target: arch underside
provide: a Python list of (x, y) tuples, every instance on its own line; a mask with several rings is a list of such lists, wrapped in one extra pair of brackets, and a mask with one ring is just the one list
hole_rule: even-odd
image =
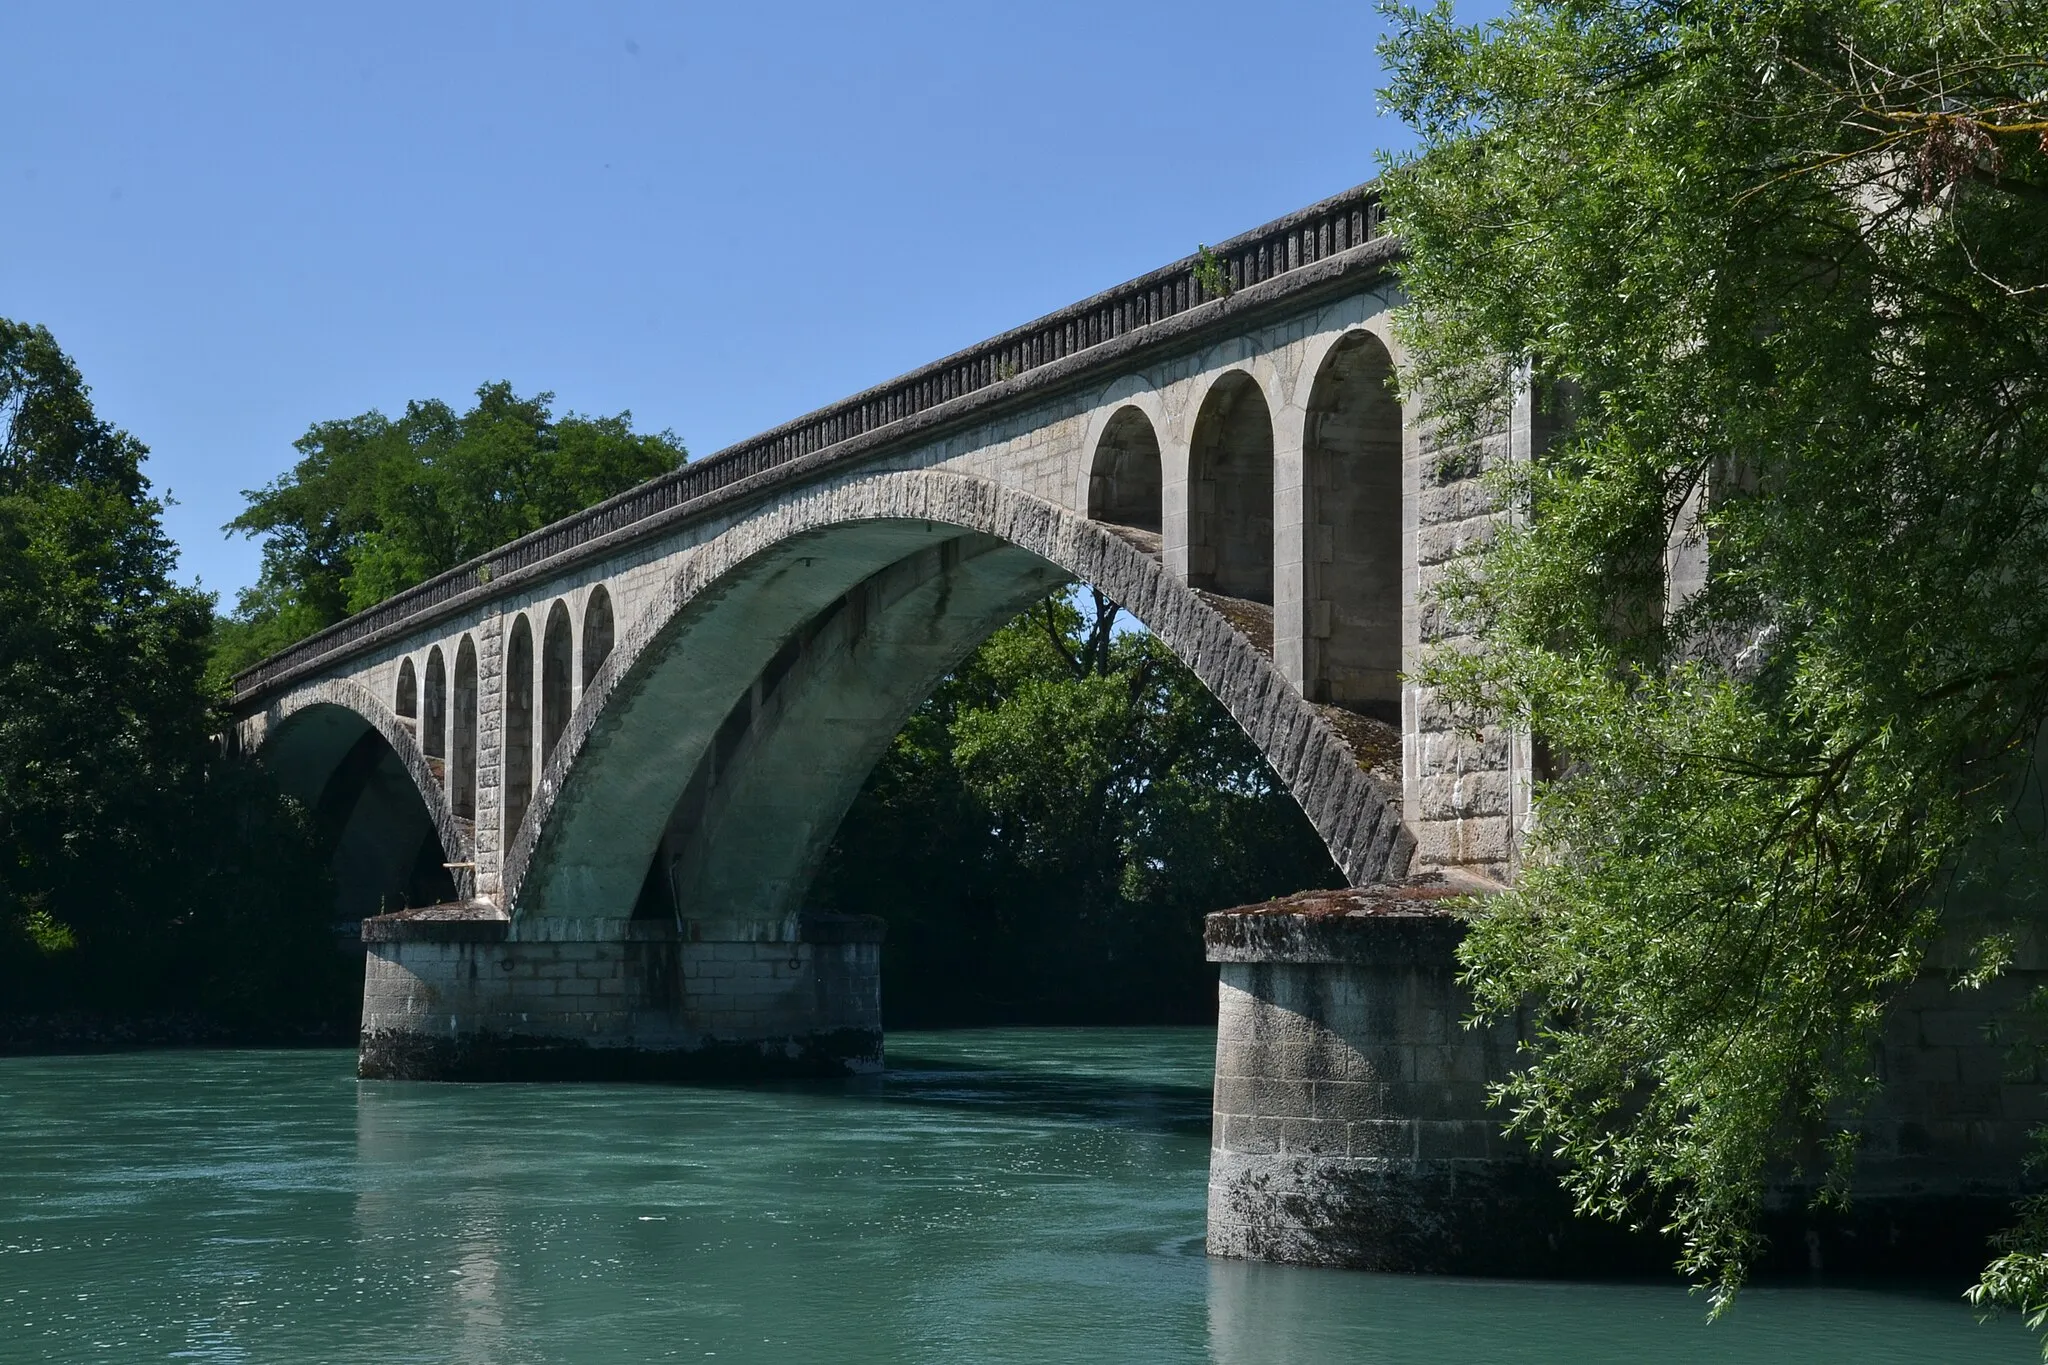
[(364, 687), (346, 680), (331, 680), (301, 688), (276, 702), (242, 732), (282, 790), (308, 807), (316, 828), (332, 848), (337, 918), (356, 919), (393, 909), (468, 894), (468, 875), (452, 875), (448, 865), (470, 862), (467, 832), (452, 814), (441, 781), (413, 734), (417, 721), (395, 715)]
[(969, 651), (1024, 607), (1066, 582), (1092, 583), (1140, 619), (1213, 691), (1261, 750), (1354, 884), (1402, 876), (1410, 853), (1397, 787), (1366, 770), (1333, 728), (1223, 616), (1131, 539), (1034, 497), (965, 474), (885, 470), (821, 481), (767, 505), (690, 552), (662, 595), (634, 620), (586, 690), (536, 786), (526, 819), (505, 857), (501, 899), (516, 919), (630, 916), (650, 873), (666, 879), (679, 916), (705, 923), (708, 938), (787, 920), (799, 912), (813, 872), (866, 775), (914, 708)]

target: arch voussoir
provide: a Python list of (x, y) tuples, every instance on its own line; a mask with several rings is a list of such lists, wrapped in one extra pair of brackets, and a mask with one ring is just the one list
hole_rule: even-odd
[[(584, 694), (536, 786), (531, 812), (507, 853), (503, 877), (505, 904), (516, 914), (549, 847), (552, 825), (578, 802), (580, 784), (602, 778), (578, 767), (611, 708), (638, 696), (657, 663), (691, 647), (692, 627), (727, 592), (742, 591), (748, 572), (795, 558), (811, 544), (824, 553), (856, 527), (903, 526), (902, 544), (935, 543), (961, 532), (981, 533), (1025, 550), (1077, 581), (1092, 583), (1140, 618), (1198, 677), (1254, 742), (1325, 841), (1347, 878), (1359, 885), (1403, 876), (1412, 846), (1400, 819), (1398, 789), (1363, 769), (1329, 724), (1286, 683), (1270, 660), (1203, 598), (1122, 535), (1045, 500), (974, 475), (934, 470), (867, 470), (812, 485), (734, 519), (708, 540), (678, 552), (676, 570), (650, 606), (627, 627)], [(815, 612), (845, 589), (830, 574), (821, 574)]]

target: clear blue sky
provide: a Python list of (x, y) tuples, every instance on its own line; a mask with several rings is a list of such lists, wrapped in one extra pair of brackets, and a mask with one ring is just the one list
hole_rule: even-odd
[(556, 392), (559, 410), (632, 413), (641, 428), (673, 428), (697, 456), (1372, 176), (1375, 150), (1402, 144), (1402, 129), (1376, 113), (1378, 15), (1369, 3), (1222, 4), (464, 5), (411, 3), (332, 5), (12, 5), (0, 53), (0, 315), (47, 324), (81, 365), (102, 414), (146, 442), (184, 570), (227, 599), (256, 575), (257, 547), (218, 528), (295, 458), (290, 443), (313, 422), (434, 395), (459, 402), (487, 379)]

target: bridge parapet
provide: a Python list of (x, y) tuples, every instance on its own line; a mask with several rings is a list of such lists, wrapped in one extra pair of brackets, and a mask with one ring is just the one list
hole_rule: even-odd
[(1369, 243), (1394, 246), (1384, 235), (1379, 196), (1369, 183), (1320, 202), (1181, 260), (693, 462), (398, 594), (258, 663), (233, 679), (237, 701), (249, 699), (304, 671), (307, 665), (488, 590), (490, 585), (599, 541), (609, 541), (814, 455), (863, 455), (892, 438), (928, 434), (935, 426), (1004, 399), (1026, 397), (1134, 352), (1133, 342), (1177, 340), (1193, 331), (1186, 322), (1231, 323), (1252, 309), (1368, 264), (1356, 252)]

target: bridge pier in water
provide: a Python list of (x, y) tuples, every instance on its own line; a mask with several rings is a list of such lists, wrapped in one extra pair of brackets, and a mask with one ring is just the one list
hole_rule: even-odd
[(609, 919), (539, 920), (517, 926), (483, 903), (400, 912), (365, 920), (366, 968), (359, 1074), (364, 1079), (466, 1080), (677, 1080), (845, 1075), (880, 1069), (882, 1057), (879, 985), (880, 920), (863, 916), (802, 916), (767, 925)]
[[(1507, 1077), (1528, 1020), (1467, 1029), (1472, 1007), (1455, 955), (1464, 924), (1442, 906), (1452, 884), (1427, 883), (1315, 894), (1208, 916), (1204, 940), (1221, 973), (1207, 1236), (1211, 1255), (1385, 1271), (1519, 1276), (1670, 1272), (1677, 1244), (1574, 1216), (1553, 1167), (1501, 1131), (1508, 1115), (1487, 1103), (1487, 1086)], [(1855, 1124), (1863, 1141), (1846, 1212), (1812, 1210), (1808, 1188), (1788, 1178), (1766, 1209), (1767, 1270), (1971, 1275), (1982, 1267), (1988, 1237), (2012, 1221), (2014, 1200), (2027, 1192), (2028, 1131), (2048, 1109), (2048, 1088), (2039, 1062), (2015, 1060), (1986, 1027), (2048, 983), (2048, 944), (2030, 943), (2003, 980), (1960, 994), (1951, 983), (1964, 961), (1960, 943), (1947, 945), (1895, 1009), (1875, 1060), (1885, 1088)]]

